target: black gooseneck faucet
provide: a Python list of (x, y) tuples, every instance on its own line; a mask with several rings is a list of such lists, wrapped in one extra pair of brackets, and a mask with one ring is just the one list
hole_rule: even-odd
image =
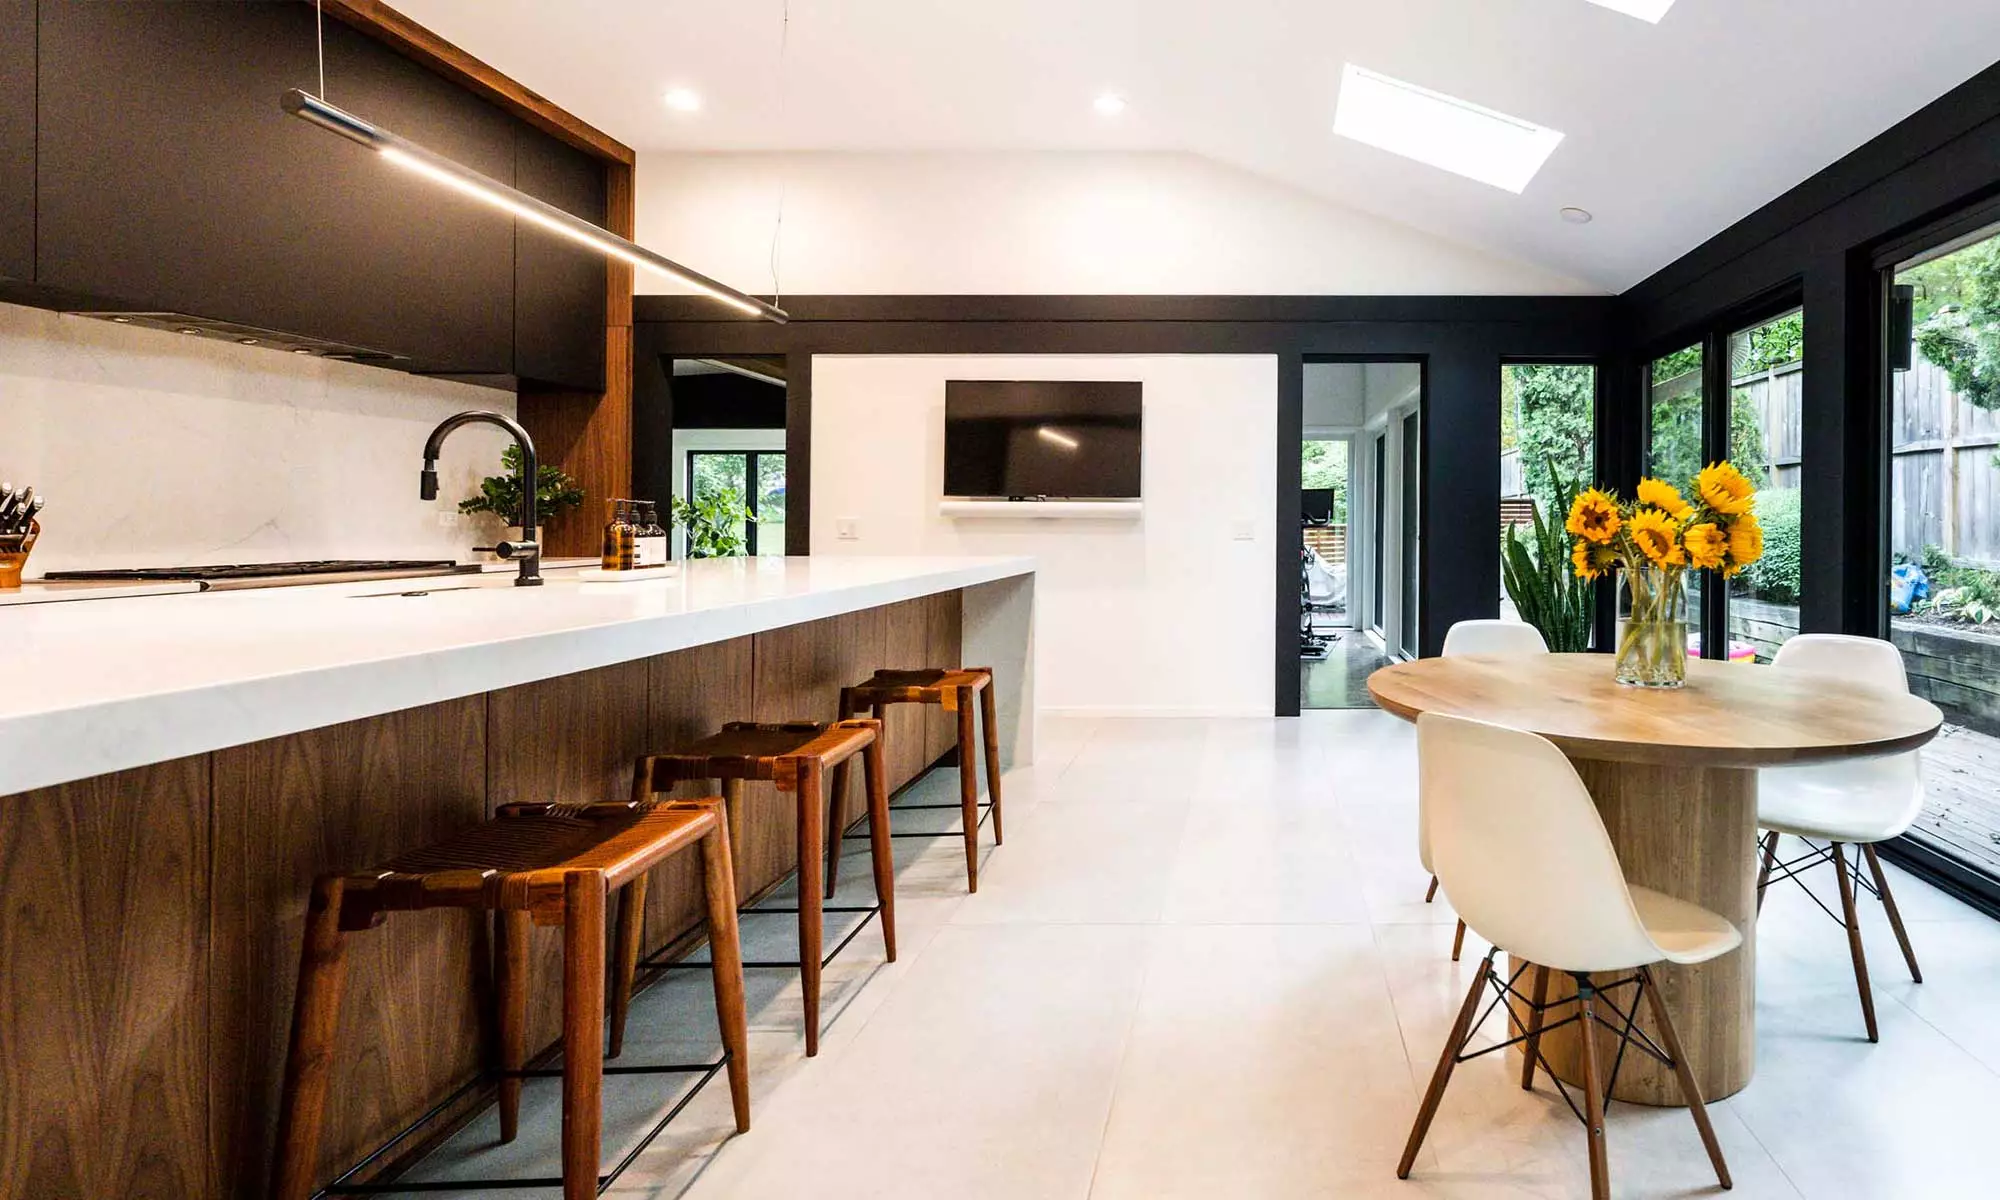
[(519, 573), (515, 581), (516, 586), (539, 586), (544, 582), (540, 574), (541, 548), (537, 540), (538, 498), (538, 460), (532, 439), (521, 425), (506, 415), (491, 411), (475, 410), (457, 413), (441, 422), (430, 434), (425, 444), (420, 482), (420, 497), (425, 500), (434, 500), (439, 492), (436, 465), (445, 438), (457, 428), (474, 422), (498, 425), (512, 436), (520, 449), (522, 458), (520, 523), (523, 535), (519, 541), (501, 541), (494, 548), (499, 557), (519, 560)]

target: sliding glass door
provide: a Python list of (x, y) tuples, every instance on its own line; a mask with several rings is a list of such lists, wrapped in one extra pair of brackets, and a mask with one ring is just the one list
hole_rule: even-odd
[(1782, 644), (1799, 631), (1801, 588), (1801, 525), (1803, 337), (1803, 313), (1796, 309), (1728, 337), (1730, 410), (1728, 458), (1758, 490), (1754, 510), (1763, 538), (1763, 558), (1728, 581), (1727, 615), (1731, 658), (1768, 662)]
[(705, 501), (720, 501), (740, 509), (747, 517), (736, 519), (729, 528), (743, 554), (771, 556), (785, 555), (785, 454), (780, 451), (696, 450), (688, 452), (687, 501), (698, 506)]

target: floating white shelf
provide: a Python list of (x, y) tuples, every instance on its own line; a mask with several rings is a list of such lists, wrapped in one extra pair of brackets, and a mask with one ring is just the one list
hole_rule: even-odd
[(1092, 501), (1022, 501), (945, 499), (940, 504), (940, 515), (953, 518), (1136, 520), (1142, 516), (1143, 502), (1138, 500)]

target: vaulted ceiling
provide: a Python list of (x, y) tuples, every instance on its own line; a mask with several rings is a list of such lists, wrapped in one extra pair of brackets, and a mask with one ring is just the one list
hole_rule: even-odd
[[(415, 19), (640, 150), (1174, 150), (1199, 154), (1458, 241), (1621, 291), (2000, 58), (2000, 2), (1980, 0), (1678, 0), (1656, 26), (1584, 0), (791, 0), (788, 34), (783, 34), (785, 0), (393, 0)], [(1332, 134), (1342, 64), (1350, 62), (1558, 130), (1567, 136), (1523, 193), (1517, 196)], [(677, 87), (699, 96), (697, 112), (675, 111), (662, 98)], [(1109, 90), (1127, 103), (1115, 117), (1098, 113), (1094, 101)], [(1568, 224), (1557, 215), (1567, 205), (1591, 211), (1591, 224)]]

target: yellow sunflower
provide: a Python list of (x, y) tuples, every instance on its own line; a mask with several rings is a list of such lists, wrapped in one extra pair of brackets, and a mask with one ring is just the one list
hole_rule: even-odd
[(1727, 536), (1729, 557), (1729, 562), (1724, 571), (1725, 576), (1731, 576), (1759, 559), (1763, 551), (1763, 536), (1760, 525), (1753, 513), (1745, 513), (1730, 525)]
[(1628, 531), (1633, 543), (1651, 564), (1663, 567), (1684, 565), (1686, 558), (1679, 539), (1679, 524), (1665, 513), (1655, 508), (1645, 507), (1635, 511), (1629, 523)]
[(1587, 580), (1595, 580), (1611, 570), (1616, 564), (1616, 552), (1613, 547), (1603, 544), (1595, 544), (1579, 539), (1574, 545), (1572, 559), (1577, 577)]
[(1678, 521), (1684, 521), (1693, 513), (1693, 508), (1675, 487), (1661, 480), (1645, 477), (1638, 485), (1636, 495), (1639, 502), (1657, 507)]
[(1722, 567), (1729, 548), (1729, 537), (1721, 527), (1712, 522), (1703, 522), (1689, 527), (1683, 533), (1683, 542), (1690, 564), (1697, 569), (1717, 569)]
[(1578, 494), (1573, 503), (1565, 527), (1569, 533), (1591, 542), (1607, 543), (1616, 535), (1622, 524), (1615, 499), (1602, 490), (1593, 488)]
[(1695, 484), (1697, 493), (1701, 500), (1717, 513), (1728, 515), (1744, 514), (1750, 511), (1754, 500), (1754, 487), (1730, 462), (1724, 461), (1707, 466), (1697, 474)]

